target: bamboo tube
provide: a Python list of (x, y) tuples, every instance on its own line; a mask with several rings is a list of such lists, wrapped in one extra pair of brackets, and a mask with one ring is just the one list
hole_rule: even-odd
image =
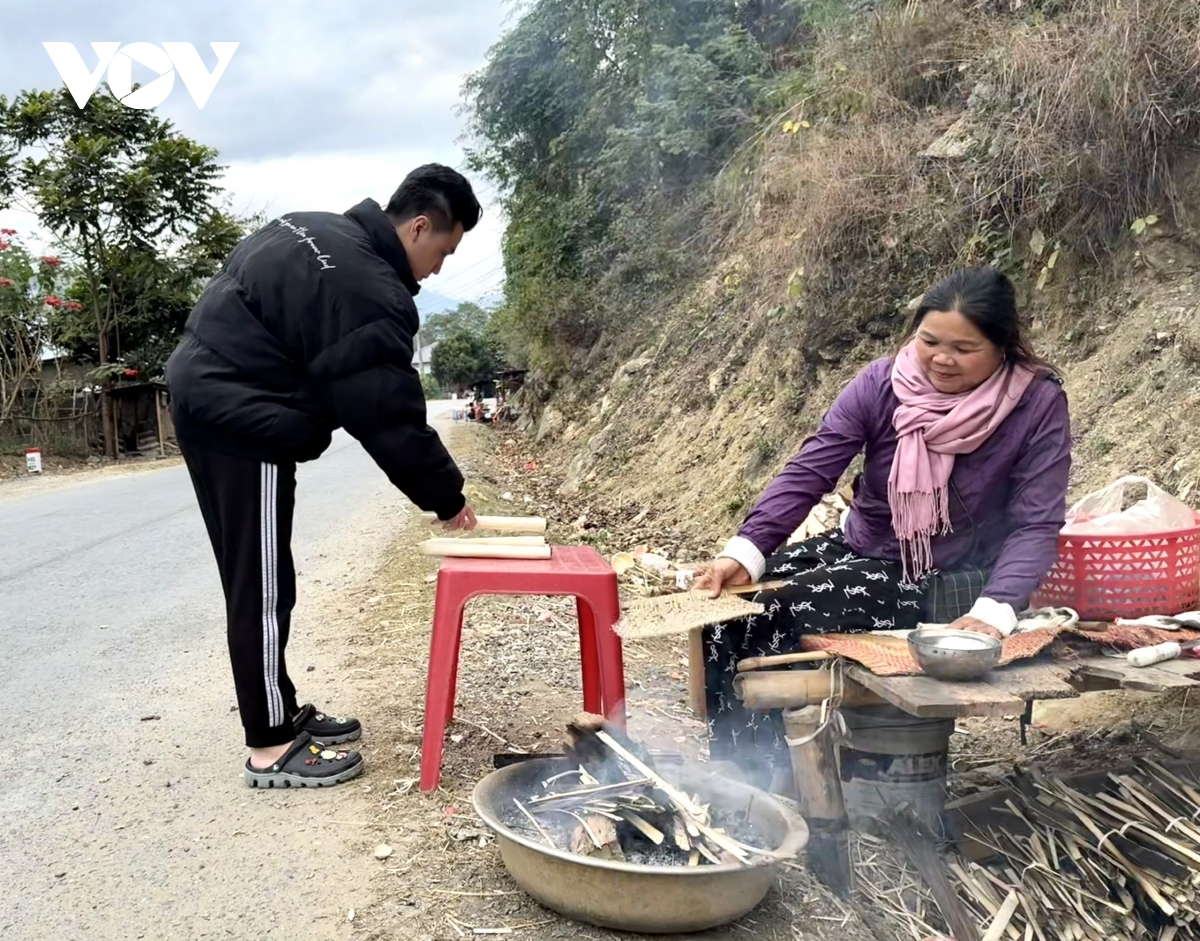
[[(832, 692), (831, 673), (825, 670), (749, 672), (736, 676), (733, 683), (735, 693), (750, 710), (782, 709), (796, 709), (819, 704), (829, 698)], [(852, 708), (884, 704), (884, 700), (861, 685), (847, 681), (843, 686), (841, 704)]]
[(478, 545), (539, 546), (547, 545), (545, 537), (541, 536), (463, 537), (451, 537), (437, 536), (425, 541), (429, 543), (444, 543)]
[(771, 656), (749, 658), (741, 660), (737, 667), (738, 672), (744, 672), (791, 664), (822, 661), (832, 659), (832, 654), (825, 651), (811, 651)]
[(420, 544), (419, 548), (423, 554), (444, 557), (541, 560), (546, 560), (552, 557), (551, 546), (473, 545), (471, 540), (429, 540)]
[[(548, 525), (544, 518), (533, 517), (477, 516), (477, 528), (513, 533), (544, 534)], [(439, 522), (435, 513), (423, 513), (422, 518), (431, 523)]]

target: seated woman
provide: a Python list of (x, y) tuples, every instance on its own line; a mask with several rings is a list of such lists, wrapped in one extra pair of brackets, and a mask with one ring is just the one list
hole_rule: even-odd
[[(1008, 634), (1057, 556), (1057, 536), (1065, 521), (1071, 445), (1067, 399), (1056, 374), (1033, 354), (1022, 335), (1012, 283), (994, 268), (974, 268), (955, 272), (927, 292), (913, 319), (910, 337), (897, 355), (868, 365), (839, 396), (814, 433), (769, 487), (716, 560), (701, 567), (696, 587), (719, 590), (765, 579), (786, 579), (787, 586), (752, 596), (767, 606), (766, 614), (705, 629), (707, 707), (712, 759), (731, 761), (766, 785), (774, 768), (789, 768), (780, 715), (746, 711), (732, 690), (739, 659), (795, 651), (801, 634), (911, 629), (925, 619), (929, 594), (951, 583), (949, 602), (941, 596), (938, 614), (958, 628), (1000, 636)], [(843, 529), (786, 547), (784, 542), (865, 448), (865, 461)]]

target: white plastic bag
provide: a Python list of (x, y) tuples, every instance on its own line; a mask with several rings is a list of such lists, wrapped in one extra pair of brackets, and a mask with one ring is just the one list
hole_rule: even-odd
[[(1168, 532), (1195, 527), (1198, 519), (1192, 509), (1145, 478), (1136, 476), (1127, 476), (1084, 498), (1068, 512), (1063, 533), (1070, 535), (1127, 535)], [(1127, 506), (1127, 496), (1134, 487), (1145, 490), (1145, 497)]]

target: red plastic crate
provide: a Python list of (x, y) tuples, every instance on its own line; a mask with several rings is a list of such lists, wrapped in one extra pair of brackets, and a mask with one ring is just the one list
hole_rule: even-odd
[(1119, 617), (1133, 618), (1150, 615), (1171, 615), (1193, 610), (1200, 606), (1200, 514), (1196, 514), (1197, 526), (1167, 533), (1123, 536), (1075, 535), (1060, 534), (1058, 559), (1032, 602), (1035, 607), (1069, 607), (1077, 611), (1083, 620), (1109, 621)]

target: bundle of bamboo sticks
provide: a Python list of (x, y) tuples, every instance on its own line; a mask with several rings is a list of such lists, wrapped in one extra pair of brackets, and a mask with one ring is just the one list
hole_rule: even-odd
[(1092, 795), (1031, 771), (1019, 773), (1020, 797), (1006, 803), (1014, 825), (971, 835), (997, 852), (997, 861), (984, 866), (955, 861), (951, 866), (960, 896), (981, 922), (1005, 914), (1007, 923), (998, 937), (1018, 941), (1124, 941), (1128, 939), (1186, 941), (1200, 936), (1200, 785), (1178, 776), (1154, 760), (1138, 760), (1135, 774), (1109, 774), (1105, 789)]
[[(519, 559), (550, 559), (551, 551), (545, 537), (546, 519), (537, 517), (478, 516), (477, 530), (516, 534), (504, 536), (433, 537), (419, 544), (423, 554), (444, 557)], [(436, 523), (436, 515), (427, 512), (422, 518), (431, 523)]]

